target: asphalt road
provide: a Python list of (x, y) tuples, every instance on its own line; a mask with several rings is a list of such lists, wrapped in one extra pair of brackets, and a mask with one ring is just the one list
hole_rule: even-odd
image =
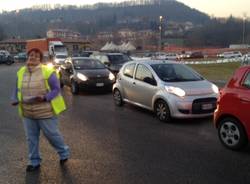
[(226, 184), (236, 183), (241, 184), (250, 183), (250, 146), (240, 152), (236, 152), (225, 149), (220, 143), (217, 137), (217, 133), (212, 124), (212, 118), (189, 120), (174, 120), (168, 124), (158, 121), (151, 112), (129, 105), (120, 108), (114, 106), (111, 94), (89, 94), (83, 93), (77, 96), (72, 96), (69, 89), (65, 86), (62, 91), (69, 109), (60, 116), (60, 129), (71, 150), (71, 158), (63, 168), (59, 164), (57, 154), (42, 135), (40, 147), (43, 160), (40, 172), (26, 173), (27, 155), (27, 148), (22, 124), (15, 107), (10, 106), (10, 97), (16, 78), (15, 73), (20, 65), (15, 64), (11, 66), (0, 65), (0, 87), (1, 91), (0, 100), (0, 184), (44, 183), (101, 184), (169, 184), (209, 184), (213, 183)]

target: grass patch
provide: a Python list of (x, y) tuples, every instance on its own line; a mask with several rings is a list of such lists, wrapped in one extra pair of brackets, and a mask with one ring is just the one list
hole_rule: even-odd
[(234, 73), (236, 69), (240, 67), (240, 63), (238, 62), (234, 62), (230, 63), (226, 63), (210, 64), (205, 64), (191, 65), (187, 65), (189, 66), (195, 70), (207, 79), (212, 81), (216, 81), (220, 80), (227, 81)]

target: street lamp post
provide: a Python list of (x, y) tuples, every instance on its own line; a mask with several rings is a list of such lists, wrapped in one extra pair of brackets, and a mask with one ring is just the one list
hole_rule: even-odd
[(245, 42), (245, 36), (246, 22), (246, 13), (244, 13), (243, 16), (243, 24), (242, 37), (242, 43), (244, 46)]
[(163, 16), (159, 16), (160, 25), (159, 26), (159, 48), (160, 52), (162, 49), (162, 31), (163, 33), (162, 26), (163, 20)]
[(243, 33), (242, 38), (242, 43), (244, 46), (245, 42), (245, 18), (243, 18), (243, 31), (242, 35)]

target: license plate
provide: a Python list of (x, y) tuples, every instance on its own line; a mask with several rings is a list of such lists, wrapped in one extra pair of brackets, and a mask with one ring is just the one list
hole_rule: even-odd
[(213, 108), (213, 104), (202, 104), (202, 110), (209, 110)]
[(104, 85), (104, 83), (96, 83), (96, 86), (99, 87), (103, 87)]

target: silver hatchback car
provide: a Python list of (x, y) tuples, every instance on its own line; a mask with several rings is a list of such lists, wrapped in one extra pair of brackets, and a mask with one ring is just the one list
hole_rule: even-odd
[(211, 116), (215, 110), (218, 93), (218, 87), (205, 79), (199, 74), (187, 66), (183, 64), (175, 62), (154, 60), (149, 60), (145, 61), (134, 61), (126, 63), (121, 69), (117, 76), (116, 82), (113, 86), (113, 98), (116, 105), (121, 106), (125, 102), (129, 103), (154, 111), (157, 117), (162, 121), (168, 122), (172, 118), (191, 118)]

